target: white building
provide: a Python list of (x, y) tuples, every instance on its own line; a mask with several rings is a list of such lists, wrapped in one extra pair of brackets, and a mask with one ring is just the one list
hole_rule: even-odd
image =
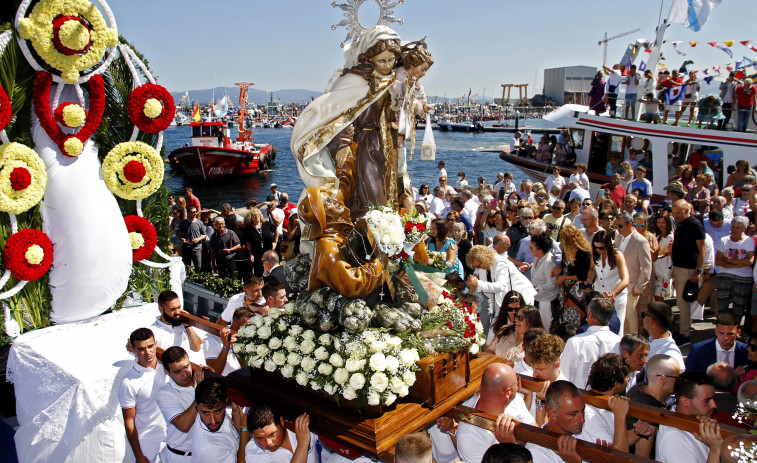
[(544, 70), (544, 94), (554, 99), (558, 105), (563, 104), (572, 103), (588, 105), (589, 99), (588, 93), (591, 89), (591, 83), (598, 70), (596, 67), (586, 66), (571, 66), (565, 67), (553, 68)]

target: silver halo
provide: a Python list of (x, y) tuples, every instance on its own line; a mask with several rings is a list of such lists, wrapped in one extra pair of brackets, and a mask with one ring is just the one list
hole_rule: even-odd
[(344, 18), (338, 23), (332, 24), (331, 29), (335, 31), (337, 27), (344, 27), (348, 30), (344, 41), (339, 44), (344, 47), (346, 43), (354, 43), (366, 29), (373, 26), (366, 27), (360, 23), (358, 15), (360, 7), (367, 1), (374, 1), (377, 5), (379, 9), (379, 17), (375, 25), (388, 25), (392, 23), (404, 24), (404, 20), (395, 17), (392, 9), (396, 6), (404, 3), (404, 0), (347, 0), (347, 3), (338, 3), (332, 0), (331, 7), (342, 9)]

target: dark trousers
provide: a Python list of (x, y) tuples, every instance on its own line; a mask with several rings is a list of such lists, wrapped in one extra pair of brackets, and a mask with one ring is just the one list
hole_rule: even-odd
[(725, 130), (731, 118), (732, 112), (732, 103), (722, 103), (722, 112), (724, 119), (719, 120), (717, 125), (718, 130)]
[(202, 265), (202, 246), (197, 246), (194, 250), (190, 247), (184, 247), (182, 251), (182, 260), (186, 266), (192, 265), (197, 272), (201, 271)]
[(617, 106), (617, 102), (618, 94), (614, 93), (608, 93), (607, 96), (608, 103), (609, 109), (609, 113), (611, 117), (615, 117), (616, 116)]
[(236, 267), (234, 259), (228, 260), (222, 256), (220, 257), (216, 257), (216, 265), (218, 272), (218, 276), (224, 278), (233, 278), (236, 271)]

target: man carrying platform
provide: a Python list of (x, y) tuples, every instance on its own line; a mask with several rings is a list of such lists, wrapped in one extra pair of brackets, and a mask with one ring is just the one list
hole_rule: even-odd
[(203, 351), (208, 365), (217, 373), (225, 376), (232, 372), (242, 368), (239, 360), (233, 350), (233, 345), (236, 341), (237, 337), (237, 333), (231, 333), (237, 331), (248, 322), (255, 314), (249, 307), (243, 306), (236, 309), (232, 318), (232, 322), (229, 327), (221, 329), (218, 336), (210, 335), (203, 344)]
[(264, 283), (262, 278), (252, 275), (244, 282), (243, 288), (243, 292), (235, 295), (230, 298), (226, 307), (219, 318), (216, 320), (216, 324), (225, 325), (231, 321), (236, 309), (243, 306), (247, 306), (255, 313), (263, 316), (267, 315), (267, 310), (265, 310), (265, 299), (262, 295), (262, 290)]
[(264, 463), (319, 463), (319, 453), (316, 447), (317, 435), (311, 432), (309, 428), (309, 415), (304, 413), (295, 419), (295, 432), (285, 429), (283, 417), (266, 404), (255, 404), (249, 410), (247, 420), (248, 427), (252, 438), (245, 448), (245, 457), (247, 462)]
[[(192, 447), (192, 460), (195, 462), (236, 463), (249, 438), (249, 431), (245, 426), (247, 417), (242, 414), (239, 406), (235, 402), (231, 403), (232, 410), (230, 416), (226, 410), (228, 402), (227, 395), (227, 388), (223, 381), (217, 378), (207, 378), (195, 388), (195, 406), (197, 410), (197, 417), (193, 426)], [(240, 432), (243, 436), (240, 443)]]
[(165, 350), (173, 346), (180, 346), (193, 357), (193, 361), (202, 363), (203, 361), (201, 354), (195, 354), (201, 352), (202, 340), (192, 327), (183, 324), (181, 317), (183, 311), (181, 301), (176, 293), (170, 290), (167, 290), (160, 293), (158, 297), (158, 306), (160, 311), (160, 315), (151, 327), (158, 348)]

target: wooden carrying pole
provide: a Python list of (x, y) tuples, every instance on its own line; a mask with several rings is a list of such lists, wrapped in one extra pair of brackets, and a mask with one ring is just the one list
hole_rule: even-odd
[[(650, 423), (659, 425), (660, 424), (692, 433), (699, 433), (699, 421), (694, 417), (643, 404), (636, 402), (631, 402), (628, 413), (628, 417), (641, 419)], [(601, 409), (609, 410), (607, 403), (608, 397), (589, 391), (581, 390), (585, 403)], [(519, 374), (522, 386), (534, 392), (542, 390), (543, 382), (530, 376)], [(742, 429), (728, 425), (720, 424), (721, 434), (724, 439), (734, 434), (739, 434), (747, 432)]]
[[(599, 446), (579, 439), (576, 446), (576, 451), (583, 460), (595, 463), (651, 462), (653, 460)], [(514, 433), (517, 440), (534, 444), (557, 451), (557, 441), (560, 435), (556, 433), (534, 426), (522, 423), (518, 423), (514, 429)], [(482, 412), (466, 406), (459, 405), (445, 415), (451, 418), (460, 421), (494, 432), (494, 425), (498, 416)]]

